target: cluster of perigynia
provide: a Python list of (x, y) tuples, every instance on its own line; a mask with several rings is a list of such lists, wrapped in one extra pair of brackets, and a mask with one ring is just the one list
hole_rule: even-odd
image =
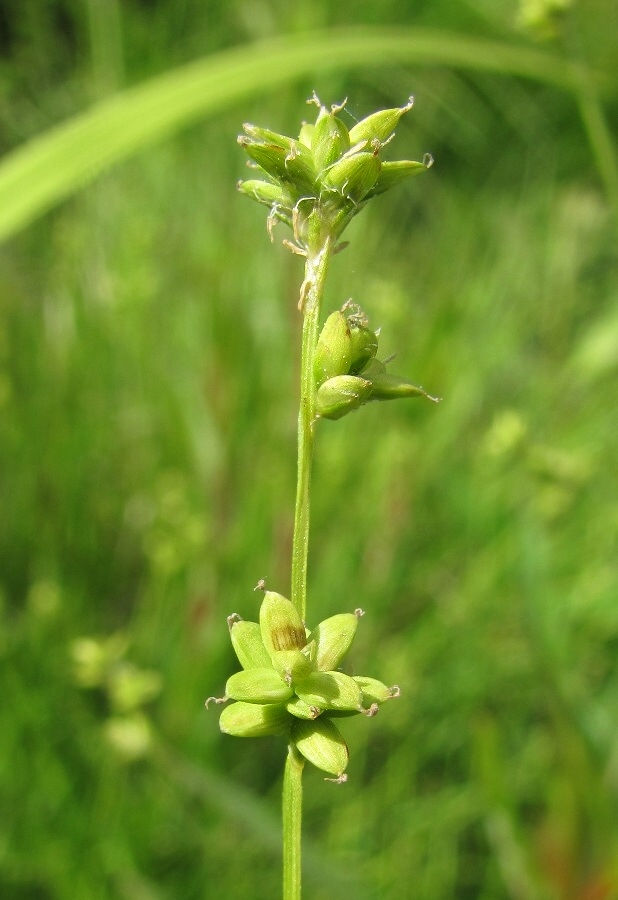
[(281, 735), (294, 744), (303, 757), (338, 781), (344, 781), (348, 757), (347, 745), (332, 718), (357, 714), (373, 716), (381, 703), (398, 696), (400, 690), (368, 677), (346, 675), (338, 669), (353, 640), (362, 610), (331, 616), (309, 632), (292, 602), (276, 592), (266, 591), (259, 612), (259, 623), (246, 621), (234, 614), (228, 620), (232, 643), (242, 669), (227, 680), (224, 698), (210, 698), (219, 703), (235, 700), (221, 712), (220, 727), (223, 732), (240, 737), (256, 737), (268, 735)]
[(376, 358), (378, 347), (378, 334), (369, 328), (367, 318), (359, 307), (348, 302), (341, 310), (335, 311), (327, 318), (318, 340), (315, 359), (316, 401), (316, 412), (319, 417), (337, 420), (370, 401), (422, 396), (434, 401), (437, 400), (406, 379), (387, 372), (385, 363)]
[(240, 191), (270, 208), (269, 229), (276, 219), (283, 222), (293, 229), (297, 252), (306, 252), (316, 234), (327, 233), (336, 240), (349, 222), (371, 198), (428, 169), (432, 163), (431, 155), (426, 155), (422, 162), (408, 160), (382, 161), (379, 156), (382, 149), (391, 139), (401, 116), (412, 108), (412, 99), (403, 107), (378, 111), (349, 128), (338, 115), (344, 105), (335, 105), (329, 110), (314, 96), (310, 102), (315, 102), (319, 110), (315, 124), (304, 123), (297, 139), (249, 124), (243, 126), (245, 133), (238, 139), (250, 158), (250, 163), (262, 177), (239, 182), (238, 187)]

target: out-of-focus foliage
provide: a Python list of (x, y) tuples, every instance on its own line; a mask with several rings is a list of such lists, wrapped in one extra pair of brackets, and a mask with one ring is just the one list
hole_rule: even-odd
[(0, 2), (0, 149), (5, 153), (113, 92), (200, 56), (265, 38), (345, 25), (421, 26), (553, 52), (604, 73), (608, 87), (601, 98), (585, 83), (579, 94), (501, 74), (405, 64), (315, 73), (261, 98), (238, 104), (129, 160), (0, 247), (0, 736), (0, 897), (55, 900), (274, 897), (279, 893), (278, 807), (284, 747), (275, 741), (236, 741), (222, 735), (203, 703), (235, 669), (224, 617), (233, 612), (255, 619), (259, 601), (251, 588), (264, 575), (271, 589), (287, 592), (292, 519), (300, 262), (266, 235), (262, 213), (233, 191), (245, 163), (234, 141), (243, 120), (294, 133), (313, 88), (326, 103), (348, 98), (350, 120), (416, 95), (416, 107), (399, 126), (393, 158), (433, 153), (436, 167), (399, 194), (382, 198), (349, 228), (351, 246), (334, 259), (326, 314), (352, 295), (381, 329), (381, 350), (397, 354), (397, 370), (444, 399), (440, 405), (382, 404), (318, 429), (308, 625), (346, 608), (364, 607), (351, 664), (403, 689), (368, 727), (342, 722), (351, 750), (348, 785), (338, 789), (306, 774), (307, 896), (440, 900), (608, 900), (618, 895), (618, 679), (616, 391), (618, 340), (615, 163), (607, 124), (616, 122), (618, 17), (613, 0), (536, 4), (494, 0), (358, 3), (248, 2), (47, 0), (38, 4)]

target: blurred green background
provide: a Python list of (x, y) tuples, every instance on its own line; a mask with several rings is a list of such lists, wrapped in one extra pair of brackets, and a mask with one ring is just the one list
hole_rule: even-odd
[[(245, 162), (234, 140), (244, 120), (296, 134), (313, 88), (328, 105), (347, 96), (350, 120), (416, 96), (415, 109), (400, 123), (392, 157), (436, 157), (431, 173), (371, 204), (348, 230), (352, 245), (333, 262), (325, 313), (352, 296), (381, 330), (381, 350), (397, 354), (397, 368), (444, 401), (376, 405), (318, 430), (310, 565), (310, 625), (334, 611), (366, 609), (350, 659), (357, 669), (402, 686), (402, 697), (373, 720), (343, 723), (351, 751), (348, 785), (336, 789), (309, 767), (305, 777), (305, 896), (395, 900), (608, 900), (618, 897), (618, 556), (617, 552), (618, 182), (614, 144), (618, 109), (618, 11), (615, 0), (362, 0), (353, 4), (310, 0), (1, 0), (0, 7), (0, 150), (6, 156), (91, 106), (187, 62), (231, 51), (258, 55), (239, 94), (123, 158), (116, 166), (76, 176), (62, 203), (42, 202), (0, 245), (0, 896), (9, 900), (182, 900), (279, 896), (279, 809), (284, 742), (223, 737), (204, 698), (220, 694), (235, 665), (224, 618), (233, 612), (255, 619), (257, 579), (287, 593), (293, 507), (301, 262), (267, 237), (264, 211), (234, 192)], [(258, 50), (278, 35), (293, 49), (320, 28), (346, 53), (356, 26), (431, 37), (434, 60), (361, 58), (352, 64), (317, 61), (291, 77)], [(465, 68), (450, 50), (454, 38), (479, 42)], [(508, 62), (511, 50), (534, 54), (525, 79)], [(540, 60), (552, 57), (566, 74), (564, 86), (550, 81)], [(73, 162), (66, 153), (41, 167), (49, 180)], [(111, 135), (92, 133), (83, 153), (95, 152)], [(13, 193), (21, 200), (37, 188), (34, 176)]]

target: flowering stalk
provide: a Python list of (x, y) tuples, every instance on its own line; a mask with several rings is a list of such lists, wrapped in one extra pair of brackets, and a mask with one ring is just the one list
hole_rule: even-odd
[(209, 698), (220, 704), (233, 700), (220, 714), (222, 732), (241, 737), (280, 735), (289, 743), (283, 782), (283, 900), (301, 900), (301, 869), (302, 777), (305, 760), (325, 772), (330, 782), (343, 783), (347, 780), (348, 747), (336, 723), (342, 717), (358, 714), (373, 718), (382, 704), (399, 695), (399, 687), (390, 687), (371, 677), (347, 675), (341, 668), (363, 613), (361, 609), (332, 615), (310, 631), (306, 624), (311, 469), (316, 425), (322, 419), (338, 420), (369, 402), (421, 396), (434, 400), (410, 381), (387, 372), (386, 363), (377, 359), (378, 337), (360, 306), (350, 300), (329, 315), (320, 331), (321, 308), (331, 256), (346, 246), (339, 240), (346, 226), (370, 199), (422, 172), (431, 166), (431, 156), (421, 161), (381, 161), (381, 151), (391, 140), (400, 118), (412, 108), (412, 99), (403, 107), (378, 111), (349, 128), (339, 116), (344, 104), (326, 110), (315, 95), (309, 100), (319, 108), (315, 124), (304, 124), (297, 139), (248, 124), (239, 140), (259, 178), (239, 182), (239, 190), (269, 208), (267, 227), (272, 239), (274, 226), (280, 221), (291, 229), (293, 238), (283, 243), (306, 260), (298, 307), (303, 315), (297, 477), (291, 576), (291, 600), (266, 589), (263, 580), (256, 587), (264, 592), (257, 623), (245, 621), (235, 614), (228, 618), (231, 640), (242, 669), (228, 679), (223, 698)]

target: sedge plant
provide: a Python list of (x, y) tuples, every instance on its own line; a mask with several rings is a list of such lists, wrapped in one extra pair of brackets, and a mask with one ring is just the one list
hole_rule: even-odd
[(318, 108), (315, 124), (304, 123), (296, 139), (248, 123), (238, 141), (248, 155), (253, 177), (238, 183), (239, 191), (268, 208), (267, 224), (271, 239), (277, 222), (289, 227), (292, 237), (283, 240), (287, 247), (304, 258), (305, 268), (297, 306), (302, 317), (302, 336), (296, 496), (289, 599), (267, 588), (262, 579), (256, 587), (264, 593), (257, 622), (245, 621), (235, 613), (228, 618), (231, 640), (241, 667), (226, 683), (224, 697), (210, 699), (225, 706), (220, 715), (220, 731), (236, 737), (281, 736), (288, 744), (283, 781), (283, 900), (299, 900), (301, 885), (302, 773), (307, 761), (325, 773), (329, 781), (345, 783), (349, 752), (338, 723), (345, 716), (373, 717), (382, 704), (400, 695), (400, 689), (372, 677), (345, 674), (341, 667), (363, 613), (361, 609), (338, 611), (312, 628), (307, 611), (307, 566), (309, 539), (311, 474), (315, 435), (322, 420), (338, 420), (370, 402), (401, 398), (430, 397), (423, 389), (388, 370), (387, 363), (378, 358), (379, 334), (359, 304), (350, 299), (328, 315), (320, 330), (325, 284), (332, 256), (348, 245), (340, 240), (348, 223), (375, 197), (427, 170), (433, 161), (428, 154), (421, 162), (407, 160), (383, 161), (383, 150), (391, 141), (400, 118), (412, 108), (412, 98), (402, 107), (378, 111), (348, 128), (341, 116), (344, 104), (325, 108), (314, 94), (310, 101)]

